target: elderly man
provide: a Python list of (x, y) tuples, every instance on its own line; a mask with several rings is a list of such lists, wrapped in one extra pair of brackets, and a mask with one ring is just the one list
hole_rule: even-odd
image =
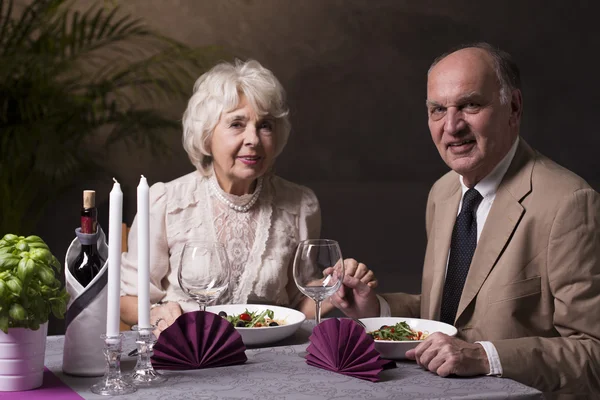
[(459, 335), (455, 338), (439, 333), (433, 334), (406, 355), (423, 367), (442, 376), (490, 374), (511, 378), (546, 392), (575, 394), (600, 398), (600, 196), (584, 180), (535, 151), (519, 135), (522, 106), (519, 72), (510, 55), (483, 43), (464, 47), (439, 57), (428, 72), (427, 96), (428, 122), (432, 138), (442, 158), (452, 170), (435, 183), (429, 194), (426, 216), (427, 244), (424, 265), (421, 296), (402, 293), (384, 294), (380, 304), (373, 290), (353, 277), (345, 278), (346, 294), (332, 296), (332, 302), (350, 317), (389, 315), (441, 320), (457, 327)]

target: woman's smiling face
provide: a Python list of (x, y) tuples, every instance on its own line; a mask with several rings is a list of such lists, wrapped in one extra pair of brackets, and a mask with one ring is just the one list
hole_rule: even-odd
[(241, 95), (239, 103), (235, 109), (227, 112), (223, 112), (211, 136), (210, 145), (215, 174), (222, 189), (227, 192), (238, 195), (250, 193), (256, 179), (265, 174), (274, 162), (276, 145), (275, 120), (268, 115), (262, 116), (258, 115), (247, 100), (245, 96)]

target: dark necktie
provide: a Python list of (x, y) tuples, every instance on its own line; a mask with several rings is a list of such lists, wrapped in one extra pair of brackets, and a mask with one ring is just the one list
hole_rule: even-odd
[(461, 210), (456, 219), (452, 234), (450, 252), (443, 294), (441, 310), (441, 321), (453, 325), (460, 300), (469, 269), (477, 244), (477, 232), (476, 209), (483, 198), (477, 190), (469, 188), (463, 197)]

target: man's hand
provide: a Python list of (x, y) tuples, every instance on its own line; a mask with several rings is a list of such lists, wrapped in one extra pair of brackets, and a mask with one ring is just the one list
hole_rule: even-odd
[(182, 310), (180, 306), (177, 302), (172, 302), (170, 301), (165, 303), (158, 306), (152, 308), (150, 312), (150, 323), (155, 326), (154, 335), (158, 338), (161, 332), (165, 330), (169, 326), (182, 314)]
[(346, 272), (344, 276), (343, 284), (337, 292), (333, 294), (330, 298), (331, 303), (343, 312), (349, 317), (356, 318), (379, 316), (379, 301), (376, 296), (373, 288), (377, 286), (377, 282), (374, 278), (372, 271), (369, 271), (364, 264), (359, 264), (355, 259), (346, 259), (344, 262)]
[(462, 376), (484, 375), (490, 373), (490, 368), (487, 356), (482, 346), (476, 343), (469, 343), (442, 333), (437, 332), (432, 334), (421, 343), (417, 347), (406, 352), (406, 357), (415, 361), (424, 368), (435, 373), (440, 376), (445, 377), (452, 374)]
[(378, 286), (378, 281), (375, 276), (373, 271), (368, 268), (364, 263), (358, 263), (355, 259), (349, 258), (344, 260), (345, 275), (352, 276), (358, 279), (362, 282), (366, 284), (371, 288), (374, 289)]

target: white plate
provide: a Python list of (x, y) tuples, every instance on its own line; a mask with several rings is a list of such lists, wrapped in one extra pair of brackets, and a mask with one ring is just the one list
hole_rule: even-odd
[[(392, 326), (400, 322), (405, 322), (409, 325), (411, 329), (425, 332), (429, 334), (436, 332), (441, 332), (453, 337), (457, 334), (457, 330), (454, 326), (438, 321), (424, 319), (408, 318), (386, 317), (378, 317), (376, 318), (363, 318), (359, 320), (365, 324), (367, 332), (375, 331), (379, 329), (384, 325)], [(389, 359), (405, 359), (405, 352), (417, 346), (421, 341), (397, 341), (375, 340), (375, 349), (380, 353), (382, 358)]]
[(247, 310), (251, 312), (261, 312), (268, 308), (274, 312), (274, 320), (283, 321), (284, 325), (269, 327), (248, 328), (236, 327), (235, 329), (240, 333), (245, 345), (250, 346), (254, 346), (273, 343), (288, 337), (295, 333), (305, 319), (305, 315), (301, 312), (294, 309), (278, 306), (270, 305), (248, 304), (227, 304), (225, 305), (207, 306), (205, 310), (217, 314), (221, 311), (225, 312), (229, 315), (239, 315)]

